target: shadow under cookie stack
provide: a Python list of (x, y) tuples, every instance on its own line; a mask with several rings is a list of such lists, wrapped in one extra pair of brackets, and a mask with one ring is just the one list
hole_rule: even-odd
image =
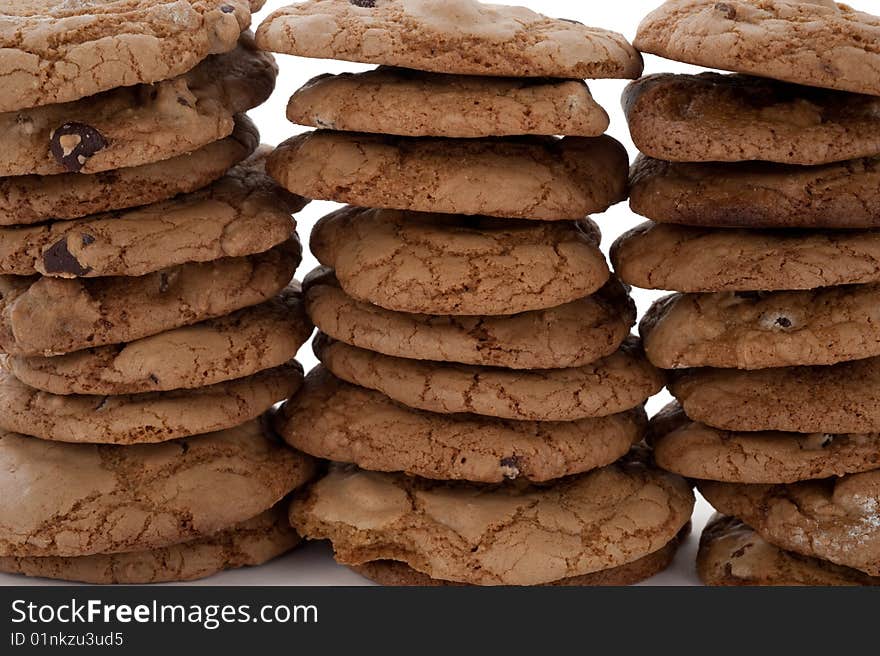
[(30, 3), (6, 9), (0, 55), (0, 69), (6, 71), (0, 113), (4, 147), (0, 159), (0, 342), (4, 354), (0, 385), (0, 571), (99, 583), (140, 583), (198, 578), (228, 568), (261, 563), (293, 547), (299, 539), (288, 523), (286, 496), (313, 476), (315, 461), (278, 441), (260, 417), (274, 404), (298, 390), (303, 372), (293, 357), (312, 332), (296, 285), (290, 284), (302, 253), (291, 215), (307, 202), (278, 188), (265, 173), (258, 132), (243, 113), (269, 98), (277, 71), (272, 57), (257, 50), (249, 33), (250, 7), (241, 0), (187, 0), (158, 10), (152, 0), (118, 3)]
[(634, 45), (642, 51), (689, 63), (734, 71), (738, 74), (660, 75), (642, 79), (630, 85), (623, 100), (634, 142), (643, 153), (632, 170), (631, 206), (652, 221), (621, 237), (611, 255), (621, 279), (636, 286), (681, 292), (658, 301), (640, 324), (647, 355), (656, 366), (671, 371), (670, 390), (677, 400), (651, 422), (657, 464), (699, 482), (696, 487), (723, 516), (713, 518), (703, 536), (697, 568), (705, 583), (715, 585), (877, 585), (880, 581), (880, 236), (880, 130), (880, 56), (866, 45), (880, 41), (880, 19), (831, 2), (671, 0), (644, 19)]
[(633, 78), (641, 72), (641, 58), (621, 36), (571, 21), (549, 19), (525, 9), (485, 5), (466, 0), (407, 3), (396, 0), (313, 0), (276, 11), (257, 30), (257, 43), (267, 51), (380, 65), (365, 73), (317, 77), (291, 97), (288, 118), (316, 130), (287, 140), (268, 159), (267, 170), (286, 189), (302, 196), (350, 204), (320, 220), (311, 236), (311, 250), (323, 265), (304, 280), (306, 311), (321, 331), (313, 345), (321, 362), (277, 416), (276, 428), (294, 448), (337, 463), (291, 505), (291, 522), (304, 537), (331, 540), (337, 559), (379, 583), (397, 585), (583, 585), (632, 583), (666, 568), (691, 515), (694, 495), (684, 479), (653, 468), (641, 443), (646, 428), (644, 401), (660, 389), (663, 378), (644, 358), (638, 340), (628, 336), (636, 314), (626, 288), (610, 275), (599, 245), (599, 230), (585, 215), (602, 212), (625, 197), (628, 160), (622, 145), (603, 135), (609, 121), (581, 78)]

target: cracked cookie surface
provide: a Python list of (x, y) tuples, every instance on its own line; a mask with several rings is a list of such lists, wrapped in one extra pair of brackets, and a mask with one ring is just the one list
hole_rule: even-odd
[(546, 481), (608, 465), (627, 453), (632, 445), (642, 439), (646, 422), (644, 410), (640, 408), (608, 417), (566, 422), (513, 421), (472, 415), (445, 415), (411, 409), (394, 402), (383, 394), (345, 382), (333, 376), (321, 365), (307, 376), (302, 390), (285, 404), (276, 418), (276, 429), (295, 448), (320, 458), (356, 464), (367, 470), (398, 472), (440, 480), (464, 480), (493, 483), (514, 479)]
[(538, 370), (517, 370), (407, 359), (379, 354), (333, 340), (319, 333), (313, 345), (316, 355), (333, 374), (351, 383), (376, 390), (411, 408), (446, 414), (469, 413), (486, 416), (529, 421), (567, 421), (612, 415), (643, 405), (646, 400), (661, 390), (664, 384), (663, 375), (648, 363), (637, 338), (629, 338), (618, 351), (596, 362), (574, 368)]
[(336, 558), (341, 564), (356, 565), (378, 560), (398, 560), (433, 578), (480, 585), (538, 585), (627, 564), (658, 550), (671, 541), (690, 518), (695, 497), (684, 479), (648, 467), (639, 460), (625, 459), (611, 466), (562, 480), (545, 487), (509, 484), (494, 486), (434, 482), (423, 479), (337, 467), (292, 503), (291, 522), (304, 537), (331, 539)]
[(609, 279), (608, 265), (598, 247), (600, 236), (598, 228), (592, 221), (564, 222), (532, 222), (347, 207), (326, 216), (315, 225), (310, 240), (311, 251), (321, 264), (334, 268), (341, 287), (353, 298), (400, 312), (458, 315), (503, 315), (558, 306), (597, 292)]
[(556, 307), (506, 316), (459, 316), (416, 314), (392, 311), (350, 297), (342, 290), (331, 268), (319, 267), (306, 276), (303, 285), (306, 310), (319, 329), (338, 340), (365, 349), (398, 357), (520, 369), (546, 369), (581, 366), (609, 355), (619, 348), (635, 321), (636, 309), (624, 286), (614, 277), (595, 294)]
[(44, 0), (17, 0), (4, 6), (4, 27), (0, 35), (0, 75), (4, 91), (0, 111), (5, 112), (29, 107), (66, 102), (118, 87), (158, 82), (185, 73), (211, 54), (226, 52), (234, 47), (240, 33), (250, 25), (250, 9), (244, 0), (121, 0), (114, 2), (91, 0), (73, 3), (48, 2)]
[[(315, 462), (308, 456), (294, 452), (266, 432), (258, 420), (229, 430), (163, 444), (124, 446), (58, 444), (11, 433), (0, 433), (0, 463), (5, 474), (0, 481), (4, 503), (0, 509), (0, 556), (80, 556), (150, 550), (205, 537), (249, 519), (272, 507), (292, 490), (306, 482), (315, 472)], [(218, 498), (234, 499), (235, 503), (218, 503)]]
[(609, 116), (593, 98), (586, 84), (580, 80), (501, 78), (424, 73), (407, 69), (381, 67), (372, 71), (318, 76), (294, 93), (287, 107), (287, 118), (296, 124), (325, 129), (418, 137), (423, 136), (458, 138), (528, 135), (564, 135), (594, 137), (603, 134), (608, 128)]
[(711, 0), (669, 0), (643, 19), (634, 42), (639, 51), (706, 67), (754, 74), (804, 85), (880, 95), (880, 18), (828, 0), (728, 0), (722, 3)]
[(809, 290), (824, 287), (880, 281), (880, 230), (856, 230), (842, 231), (713, 229), (646, 222), (621, 236), (611, 248), (611, 257), (616, 273), (624, 282), (640, 288), (691, 292)]
[(392, 65), (434, 72), (518, 77), (593, 78), (636, 78), (642, 73), (643, 60), (622, 35), (569, 20), (548, 18), (523, 7), (496, 6), (468, 0), (310, 0), (283, 8), (269, 15), (257, 29), (257, 42), (263, 49), (300, 56)]
[(5, 410), (0, 416), (0, 428), (33, 436), (44, 440), (61, 442), (126, 445), (159, 442), (231, 428), (257, 417), (277, 403), (295, 393), (303, 381), (302, 367), (294, 361), (280, 367), (264, 371), (252, 376), (194, 389), (127, 395), (104, 396), (86, 395), (56, 395), (30, 388), (19, 381), (4, 368), (0, 369), (0, 403)]
[(846, 434), (816, 433), (811, 434), (775, 431), (742, 432), (716, 429), (688, 419), (678, 403), (673, 402), (652, 418), (650, 424), (650, 437), (657, 466), (691, 479), (701, 479), (737, 483), (788, 483), (880, 469), (880, 433)]
[(297, 284), (288, 288), (278, 296), (263, 303), (193, 325), (178, 328), (128, 343), (94, 348), (52, 357), (7, 357), (6, 366), (13, 375), (28, 386), (54, 394), (122, 395), (198, 388), (250, 376), (262, 371), (281, 366), (293, 358), (312, 333), (312, 325), (305, 314)]
[(445, 139), (400, 137), (321, 130), (298, 135), (280, 144), (268, 159), (267, 170), (285, 189), (305, 197), (347, 203), (357, 206), (431, 212), (554, 221), (580, 219), (591, 213), (600, 213), (625, 198), (629, 162), (625, 149), (611, 137), (525, 137), (514, 139)]

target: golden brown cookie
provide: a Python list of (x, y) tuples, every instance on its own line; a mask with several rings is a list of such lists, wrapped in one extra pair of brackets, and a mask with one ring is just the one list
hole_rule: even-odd
[(287, 118), (297, 124), (325, 129), (418, 137), (423, 136), (461, 138), (528, 135), (563, 135), (593, 137), (603, 134), (609, 126), (608, 114), (592, 97), (586, 84), (580, 80), (507, 78), (438, 74), (391, 67), (382, 67), (367, 72), (317, 76), (292, 95), (287, 108)]
[(533, 421), (567, 421), (612, 415), (643, 405), (647, 399), (660, 391), (664, 383), (663, 376), (645, 358), (638, 339), (630, 337), (618, 351), (596, 362), (574, 368), (539, 370), (516, 370), (439, 362), (415, 360), (379, 354), (336, 341), (319, 334), (313, 345), (317, 356), (329, 371), (350, 383), (376, 390), (411, 408), (446, 414), (468, 413), (499, 418)]
[(303, 285), (307, 313), (319, 329), (334, 338), (351, 345), (392, 356), (517, 369), (548, 369), (580, 366), (608, 356), (619, 348), (635, 321), (636, 308), (625, 287), (614, 277), (595, 294), (555, 307), (507, 316), (460, 316), (416, 314), (393, 311), (352, 298), (342, 290), (331, 268), (319, 267), (305, 277)]
[(0, 556), (82, 556), (152, 550), (206, 537), (261, 514), (314, 475), (316, 462), (308, 456), (294, 452), (266, 432), (258, 420), (230, 430), (162, 444), (126, 446), (60, 444), (6, 432), (0, 434), (0, 488), (4, 502), (0, 507)]
[(672, 403), (651, 419), (650, 437), (657, 465), (664, 469), (692, 479), (714, 480), (735, 483), (790, 483), (880, 469), (880, 432), (858, 434), (802, 433), (771, 431), (745, 432), (716, 429), (688, 419), (678, 403)]
[(791, 367), (746, 371), (727, 369), (694, 369), (674, 374), (669, 381), (669, 390), (679, 401), (690, 418), (721, 429), (748, 431), (775, 430), (805, 433), (866, 433), (880, 431), (880, 356), (831, 366)]
[(759, 0), (728, 0), (722, 3), (711, 0), (668, 0), (641, 22), (634, 44), (639, 51), (701, 66), (754, 74), (799, 84), (880, 95), (880, 53), (872, 46), (880, 40), (880, 18), (828, 0)]
[(429, 314), (468, 315), (506, 315), (558, 306), (597, 292), (610, 278), (606, 261), (598, 247), (600, 236), (597, 225), (590, 221), (545, 223), (346, 207), (324, 217), (314, 226), (310, 242), (311, 250), (320, 263), (335, 269), (340, 285), (350, 297), (396, 311)]
[(234, 427), (259, 416), (278, 402), (294, 394), (302, 384), (303, 368), (295, 361), (284, 366), (264, 371), (252, 376), (196, 389), (128, 395), (104, 396), (78, 395), (55, 395), (30, 388), (16, 379), (4, 368), (0, 368), (0, 429), (22, 433), (50, 441), (78, 443), (125, 445), (160, 442)]
[(257, 32), (257, 43), (264, 49), (292, 55), (400, 66), (433, 72), (522, 77), (589, 78), (635, 78), (642, 72), (642, 58), (620, 34), (586, 26), (576, 21), (549, 18), (522, 7), (490, 5), (470, 0), (308, 0), (277, 10), (264, 20)]
[(324, 459), (355, 464), (367, 470), (399, 472), (435, 479), (494, 483), (515, 479), (542, 482), (612, 464), (643, 438), (646, 419), (642, 407), (613, 416), (566, 422), (513, 421), (474, 415), (447, 415), (415, 410), (396, 403), (381, 393), (347, 383), (333, 376), (323, 366), (317, 366), (306, 378), (303, 389), (286, 403), (276, 417), (276, 429), (295, 448)]
[(708, 586), (880, 586), (880, 578), (869, 576), (860, 571), (780, 549), (763, 540), (755, 531), (737, 519), (716, 514), (707, 525), (702, 534), (697, 559), (697, 571), (702, 581)]
[(301, 258), (301, 244), (294, 238), (268, 251), (249, 256), (227, 258), (201, 263), (188, 263), (142, 276), (63, 279), (39, 276), (0, 276), (0, 348), (8, 354), (21, 356), (56, 355), (88, 348), (134, 341), (166, 331), (224, 315), (271, 299), (289, 284)]
[(298, 284), (288, 288), (274, 299), (224, 316), (161, 333), (132, 342), (89, 349), (52, 357), (35, 356), (31, 357), (9, 356), (5, 364), (13, 375), (27, 385), (52, 394), (122, 395), (198, 388), (250, 376), (283, 365), (294, 358), (298, 350), (311, 336), (313, 326), (305, 314)]
[(285, 189), (308, 198), (335, 201), (365, 207), (540, 220), (574, 220), (600, 212), (625, 199), (629, 161), (625, 148), (611, 137), (528, 137), (504, 139), (451, 139), (403, 137), (318, 130), (296, 136), (280, 144), (268, 159), (267, 170)]
[(704, 481), (698, 483), (698, 490), (720, 513), (736, 517), (752, 527), (766, 541), (780, 548), (859, 570), (873, 577), (880, 577), (880, 470), (820, 480), (783, 485), (745, 485)]
[(880, 355), (880, 285), (875, 283), (800, 291), (754, 292), (724, 292), (705, 294), (676, 294), (657, 300), (641, 321), (640, 328), (648, 357), (654, 365), (666, 369), (705, 367), (757, 369), (798, 365), (822, 365), (866, 358)]
[(67, 557), (59, 556), (33, 557), (0, 557), (0, 571), (35, 577), (99, 584), (124, 584), (133, 585), (202, 579), (225, 570), (260, 565), (290, 550), (300, 542), (299, 537), (289, 524), (286, 503), (282, 502), (255, 517), (200, 539), (147, 551)]
[(729, 292), (763, 290), (808, 290), (820, 287), (875, 282), (880, 281), (880, 231), (865, 230), (829, 231), (711, 229), (647, 222), (622, 235), (612, 247), (611, 257), (616, 273), (623, 281), (636, 287), (687, 292)]
[(670, 542), (690, 518), (694, 500), (691, 489), (682, 478), (650, 468), (639, 460), (625, 459), (616, 464), (546, 486), (515, 485), (481, 486), (465, 483), (450, 483), (336, 467), (291, 505), (291, 523), (305, 537), (331, 539), (337, 561), (343, 564), (356, 565), (378, 560), (398, 560), (433, 578), (479, 585), (539, 585), (628, 564), (658, 550)]
[(703, 73), (698, 75), (659, 74), (645, 77), (630, 84), (624, 94), (623, 103), (633, 141), (641, 152), (656, 159), (677, 162), (737, 162), (758, 160), (789, 164), (818, 165), (880, 155), (880, 97), (817, 89), (749, 76)]

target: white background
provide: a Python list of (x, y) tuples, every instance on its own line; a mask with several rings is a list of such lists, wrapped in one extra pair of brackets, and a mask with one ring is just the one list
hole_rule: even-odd
[[(366, 580), (333, 562), (329, 548), (323, 543), (313, 543), (265, 566), (223, 573), (197, 583), (207, 585), (361, 585), (370, 584)], [(305, 82), (318, 74), (365, 70), (372, 67), (349, 63), (276, 55), (280, 68), (280, 74), (275, 92), (268, 102), (250, 114), (260, 130), (263, 142), (273, 145), (305, 129), (291, 124), (285, 119), (285, 107), (290, 95)], [(642, 18), (663, 0), (519, 0), (518, 3), (549, 16), (575, 19), (587, 24), (622, 32), (631, 42)], [(645, 583), (660, 585), (699, 585), (694, 569), (696, 540), (712, 509), (699, 499), (694, 519), (694, 530), (688, 543), (680, 551), (673, 567)], [(593, 95), (611, 116), (610, 134), (627, 146), (633, 159), (636, 151), (630, 139), (620, 105), (620, 96), (626, 82), (617, 79), (589, 82)], [(631, 213), (625, 202), (601, 215), (593, 217), (602, 229), (605, 252), (619, 234), (644, 220)], [(306, 245), (311, 228), (316, 220), (336, 207), (332, 202), (313, 202), (297, 217), (300, 237)], [(647, 55), (645, 73), (666, 72), (691, 72), (699, 69)], [(253, 21), (254, 28), (273, 10), (289, 4), (291, 0), (269, 0)], [(659, 294), (635, 289), (633, 294), (639, 306), (640, 316)], [(0, 574), (0, 585), (42, 584), (48, 582)], [(307, 345), (299, 356), (307, 371), (317, 362)], [(663, 406), (670, 398), (666, 392), (649, 401), (649, 414)], [(298, 274), (299, 279), (318, 263), (307, 253)], [(227, 499), (218, 499), (218, 503), (235, 502)]]

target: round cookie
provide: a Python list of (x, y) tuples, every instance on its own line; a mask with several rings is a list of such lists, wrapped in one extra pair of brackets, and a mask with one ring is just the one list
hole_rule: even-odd
[(69, 173), (47, 176), (31, 175), (0, 178), (0, 225), (18, 225), (40, 223), (50, 217), (54, 219), (74, 219), (97, 213), (123, 209), (166, 200), (180, 194), (191, 193), (212, 183), (253, 153), (259, 144), (259, 132), (246, 115), (240, 114), (235, 117), (235, 126), (231, 135), (202, 147), (192, 152), (159, 162), (93, 174)]
[(100, 347), (52, 357), (7, 357), (6, 365), (12, 374), (26, 385), (53, 394), (121, 395), (197, 388), (246, 377), (284, 364), (295, 357), (298, 350), (310, 338), (313, 328), (304, 311), (299, 289), (289, 289), (270, 301), (217, 318), (154, 335), (129, 343)]
[(23, 433), (45, 440), (60, 442), (125, 445), (162, 442), (234, 427), (257, 417), (277, 403), (295, 393), (302, 386), (303, 368), (294, 361), (281, 367), (264, 371), (249, 377), (190, 390), (115, 396), (55, 395), (33, 389), (20, 382), (4, 369), (0, 369), (0, 406), (5, 409), (0, 415), (0, 429)]
[(74, 3), (47, 2), (43, 0), (17, 0), (4, 7), (4, 30), (0, 38), (0, 71), (4, 92), (0, 104), (0, 113), (35, 106), (66, 102), (118, 87), (158, 82), (185, 73), (211, 54), (225, 52), (234, 47), (241, 31), (250, 25), (250, 13), (247, 3), (240, 0), (125, 0), (111, 3), (92, 0)]
[(638, 51), (706, 67), (753, 74), (805, 85), (880, 95), (880, 53), (871, 46), (880, 40), (880, 18), (828, 0), (767, 0), (757, 3), (752, 0), (669, 0), (649, 15), (640, 24), (634, 44)]
[(50, 356), (95, 347), (132, 341), (227, 314), (271, 299), (289, 284), (301, 259), (301, 244), (294, 238), (266, 252), (237, 258), (224, 258), (210, 262), (185, 264), (142, 276), (63, 279), (39, 276), (28, 277), (0, 276), (0, 347), (6, 354), (22, 356)]
[(509, 316), (460, 316), (415, 314), (391, 311), (372, 304), (353, 299), (342, 290), (331, 268), (319, 267), (305, 277), (303, 285), (307, 313), (321, 331), (338, 340), (365, 349), (398, 357), (520, 369), (548, 369), (581, 366), (608, 356), (619, 348), (635, 321), (636, 308), (625, 287), (614, 277), (595, 294), (552, 308), (532, 311)]
[(0, 274), (25, 275), (39, 274), (61, 277), (139, 276), (189, 262), (205, 262), (227, 257), (237, 257), (263, 252), (292, 238), (296, 226), (290, 215), (304, 207), (307, 201), (280, 190), (263, 171), (264, 149), (260, 149), (254, 156), (231, 170), (213, 185), (190, 194), (144, 207), (69, 221), (62, 221), (23, 227), (0, 227)]
[(610, 206), (625, 199), (629, 161), (625, 148), (611, 137), (524, 137), (516, 139), (465, 139), (416, 138), (319, 130), (296, 136), (280, 144), (267, 161), (267, 170), (285, 189), (308, 198), (330, 200), (365, 207), (540, 220), (570, 220), (605, 211)]
[(820, 480), (783, 485), (744, 485), (704, 481), (698, 483), (699, 492), (721, 513), (734, 516), (751, 526), (766, 541), (780, 548), (856, 569), (876, 578), (880, 574), (880, 470)]
[(746, 371), (727, 369), (703, 369), (689, 370), (672, 376), (668, 385), (670, 392), (679, 400), (690, 419), (726, 430), (751, 431), (774, 430), (807, 433), (867, 433), (880, 431), (880, 358), (876, 357), (831, 366), (793, 367)]
[(880, 469), (880, 433), (848, 434), (815, 433), (809, 434), (773, 431), (749, 432), (723, 431), (689, 420), (678, 403), (672, 403), (652, 418), (650, 432), (655, 461), (659, 467), (692, 479), (714, 480), (735, 483), (790, 483)]
[(724, 292), (708, 294), (675, 294), (656, 301), (641, 321), (640, 328), (648, 359), (656, 366), (666, 369), (697, 367), (733, 368), (746, 370), (799, 365), (823, 365), (880, 356), (880, 285), (874, 284), (820, 288), (815, 290), (766, 292)]
[(811, 88), (750, 76), (703, 73), (698, 75), (659, 74), (645, 77), (630, 84), (624, 93), (623, 104), (634, 143), (641, 152), (651, 157), (671, 162), (737, 162), (758, 160), (787, 164), (818, 165), (880, 155), (880, 98)]
[(755, 531), (737, 519), (715, 514), (702, 532), (697, 559), (697, 571), (704, 584), (712, 586), (880, 586), (880, 578), (869, 576), (858, 570), (837, 565), (827, 561), (804, 556), (780, 549), (763, 540)]
[(867, 158), (813, 167), (755, 162), (727, 163), (672, 163), (639, 156), (631, 169), (630, 206), (633, 211), (657, 222), (710, 227), (745, 228), (809, 228), (854, 229), (880, 227), (880, 158)]
[[(571, 577), (548, 583), (543, 585), (565, 587), (596, 586), (623, 586), (632, 585), (658, 574), (669, 567), (674, 559), (681, 542), (689, 531), (688, 525), (680, 534), (665, 546), (653, 553), (627, 564), (579, 576)], [(440, 587), (445, 586), (462, 586), (467, 584), (435, 579), (420, 572), (399, 561), (382, 560), (349, 567), (364, 577), (384, 586)]]
[(149, 551), (67, 557), (59, 556), (35, 557), (0, 557), (0, 571), (35, 577), (98, 584), (123, 584), (134, 585), (202, 579), (225, 570), (260, 565), (292, 549), (301, 541), (287, 519), (287, 504), (282, 502), (253, 518), (202, 538)]
[(323, 366), (317, 366), (306, 378), (303, 389), (286, 403), (276, 417), (276, 427), (280, 435), (295, 448), (324, 459), (352, 463), (369, 470), (407, 473), (433, 479), (496, 483), (513, 479), (543, 482), (609, 465), (626, 454), (644, 435), (646, 417), (642, 408), (607, 417), (565, 422), (512, 421), (473, 415), (444, 415), (411, 409), (394, 402), (383, 394), (347, 383), (333, 376)]
[(597, 292), (610, 278), (606, 261), (598, 246), (601, 234), (593, 221), (563, 222), (530, 222), (346, 207), (324, 217), (314, 226), (310, 241), (311, 251), (320, 263), (335, 269), (339, 283), (349, 296), (391, 310), (413, 313), (459, 315), (506, 315), (558, 306)]
[(238, 47), (228, 53), (212, 56), (181, 77), (145, 87), (123, 87), (74, 102), (0, 114), (0, 130), (4, 135), (4, 147), (0, 154), (0, 176), (49, 175), (76, 172), (90, 174), (126, 167), (138, 166), (186, 154), (231, 134), (234, 127), (234, 116), (264, 102), (273, 91), (277, 68), (271, 55), (257, 51), (250, 36), (244, 34)]
[(337, 467), (292, 503), (291, 523), (304, 537), (331, 539), (337, 561), (343, 564), (356, 565), (378, 560), (398, 560), (433, 578), (477, 585), (539, 585), (628, 564), (658, 550), (670, 542), (689, 520), (694, 502), (692, 491), (684, 479), (647, 467), (643, 462), (627, 458), (613, 465), (546, 486), (506, 485), (489, 487), (463, 483), (443, 483), (401, 475), (381, 474)]
[(637, 338), (628, 339), (619, 351), (594, 363), (575, 368), (544, 370), (512, 370), (451, 363), (412, 360), (379, 354), (327, 338), (319, 333), (313, 345), (316, 354), (330, 372), (348, 382), (379, 391), (407, 407), (445, 414), (469, 413), (485, 416), (528, 421), (567, 421), (612, 415), (643, 405), (647, 399), (660, 391), (664, 384), (663, 376), (645, 358)]
[(258, 420), (229, 430), (162, 444), (125, 446), (57, 444), (12, 433), (0, 433), (0, 467), (4, 472), (0, 485), (5, 503), (0, 506), (0, 556), (80, 556), (152, 550), (206, 537), (261, 514), (315, 474), (315, 460), (287, 448), (264, 429)]
[(361, 73), (317, 76), (292, 95), (287, 107), (287, 118), (297, 124), (326, 129), (417, 137), (424, 136), (459, 138), (529, 135), (563, 135), (593, 137), (602, 135), (608, 128), (609, 118), (606, 112), (592, 97), (586, 84), (580, 80), (504, 78), (439, 74), (387, 67)]
[(392, 65), (433, 72), (518, 77), (586, 78), (636, 78), (642, 73), (642, 58), (620, 34), (586, 26), (576, 21), (548, 18), (523, 7), (489, 5), (471, 0), (367, 0), (308, 0), (274, 11), (257, 29), (257, 44), (264, 49), (298, 56)]
[(623, 281), (636, 287), (685, 292), (729, 292), (763, 290), (809, 290), (828, 286), (880, 282), (880, 231), (865, 230), (828, 231), (712, 229), (646, 222), (621, 236), (611, 248), (611, 257), (616, 273)]

